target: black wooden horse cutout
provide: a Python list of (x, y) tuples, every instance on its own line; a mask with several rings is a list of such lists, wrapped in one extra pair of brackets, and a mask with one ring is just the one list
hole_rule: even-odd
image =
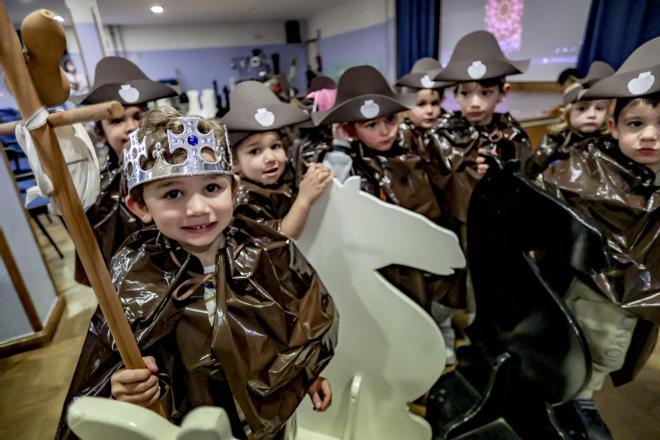
[[(562, 202), (543, 192), (518, 174), (519, 162), (505, 162), (489, 156), (490, 169), (473, 192), (468, 215), (468, 261), (474, 287), (477, 307), (476, 320), (466, 331), (472, 342), (470, 346), (459, 348), (457, 369), (441, 378), (432, 389), (426, 415), (434, 428), (434, 439), (466, 438), (516, 438), (553, 439), (570, 437), (556, 421), (552, 407), (573, 399), (587, 382), (591, 372), (591, 361), (586, 342), (572, 314), (561, 298), (577, 272), (587, 273), (609, 266), (605, 238)], [(542, 261), (544, 270), (540, 271), (538, 261)]]

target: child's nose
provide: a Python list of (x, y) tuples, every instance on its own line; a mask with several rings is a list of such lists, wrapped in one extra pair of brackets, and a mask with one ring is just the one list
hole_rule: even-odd
[(659, 134), (660, 129), (655, 125), (651, 124), (647, 125), (642, 131), (641, 136), (643, 140), (653, 140), (657, 141), (659, 137), (660, 133)]
[(194, 194), (190, 199), (187, 205), (186, 216), (197, 216), (207, 214), (209, 211), (208, 205), (204, 197), (200, 194)]
[(126, 125), (129, 133), (132, 132), (137, 129), (139, 125), (139, 121), (132, 118), (128, 118), (128, 121)]

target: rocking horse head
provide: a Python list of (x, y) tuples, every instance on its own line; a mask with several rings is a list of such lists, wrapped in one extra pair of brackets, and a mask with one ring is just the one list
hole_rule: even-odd
[[(343, 185), (336, 180), (332, 183), (338, 190), (325, 192), (318, 204), (323, 206), (323, 210), (313, 210), (310, 216), (309, 224), (314, 224), (315, 230), (301, 238), (298, 243), (301, 247), (309, 247), (312, 252), (321, 252), (324, 258), (345, 260), (347, 254), (359, 253), (360, 259), (352, 259), (352, 263), (360, 266), (353, 272), (373, 271), (391, 264), (399, 264), (441, 275), (450, 275), (455, 268), (464, 266), (465, 262), (456, 237), (453, 233), (439, 227), (420, 215), (403, 208), (382, 201), (360, 190), (360, 178), (355, 176), (348, 179)], [(341, 231), (332, 233), (336, 238), (324, 244), (323, 249), (315, 249), (314, 241), (316, 236), (321, 236), (336, 230), (338, 222), (343, 225)], [(427, 258), (429, 251), (438, 258)], [(418, 252), (406, 252), (405, 249), (414, 249)]]

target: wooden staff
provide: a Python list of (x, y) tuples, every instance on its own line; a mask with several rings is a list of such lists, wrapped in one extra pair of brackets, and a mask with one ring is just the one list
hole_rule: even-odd
[[(53, 127), (58, 127), (70, 125), (77, 123), (92, 121), (97, 121), (105, 119), (113, 119), (123, 117), (124, 107), (117, 101), (109, 101), (109, 102), (91, 105), (66, 111), (50, 113), (48, 117), (48, 123)], [(0, 136), (14, 135), (16, 124), (22, 121), (12, 121), (6, 123), (0, 124)]]
[[(89, 223), (85, 216), (52, 126), (47, 123), (31, 132), (44, 170), (54, 184), (52, 196), (60, 209), (66, 225), (97, 298), (100, 307), (109, 327), (125, 365), (131, 369), (143, 369), (145, 365), (112, 283)], [(25, 120), (44, 107), (29, 71), (16, 33), (7, 14), (4, 1), (0, 0), (0, 61), (4, 69), (7, 84), (17, 101), (20, 112)], [(52, 30), (55, 23), (54, 33), (41, 32), (42, 41), (53, 41), (64, 37), (62, 27), (53, 20), (54, 14), (46, 10), (39, 10), (29, 15), (24, 21), (24, 37), (26, 29), (48, 29)], [(55, 79), (36, 75), (34, 79), (39, 82), (60, 81), (59, 77)], [(152, 409), (163, 415), (163, 411), (158, 402)], [(32, 59), (42, 55), (31, 50), (28, 56)], [(38, 48), (52, 51), (52, 47), (42, 43)], [(63, 52), (52, 58), (59, 60)], [(47, 90), (48, 86), (40, 89)]]

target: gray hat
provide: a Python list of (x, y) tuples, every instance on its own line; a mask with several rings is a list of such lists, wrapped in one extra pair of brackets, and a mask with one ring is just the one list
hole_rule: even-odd
[(125, 58), (113, 56), (102, 58), (96, 65), (94, 83), (90, 91), (85, 95), (71, 97), (71, 101), (77, 104), (95, 104), (115, 100), (124, 105), (139, 105), (158, 99), (177, 95), (176, 91), (166, 85), (148, 78), (141, 69)]
[(656, 37), (637, 48), (614, 74), (597, 82), (585, 92), (581, 99), (618, 98), (639, 97), (652, 94), (660, 91), (660, 37)]
[(530, 60), (510, 60), (505, 57), (494, 35), (489, 32), (481, 30), (467, 34), (459, 40), (445, 69), (437, 74), (433, 79), (438, 80), (463, 82), (478, 81), (523, 73), (527, 70)]
[(613, 74), (615, 70), (608, 64), (601, 61), (593, 61), (586, 76), (582, 78), (576, 79), (576, 82), (570, 86), (564, 91), (563, 98), (564, 105), (576, 102), (582, 99), (588, 88), (600, 80)]
[(417, 90), (430, 89), (442, 89), (453, 84), (453, 82), (447, 81), (433, 81), (432, 79), (442, 71), (442, 66), (439, 61), (432, 58), (421, 58), (415, 62), (410, 72), (397, 80), (396, 85), (406, 87)]
[(380, 72), (372, 66), (364, 65), (348, 68), (339, 79), (337, 90), (337, 98), (334, 106), (326, 111), (312, 113), (312, 119), (316, 125), (340, 122), (353, 122), (369, 120), (379, 117), (408, 110), (415, 105), (416, 96), (411, 94), (405, 95), (395, 93)]
[(247, 81), (237, 84), (230, 96), (230, 111), (221, 119), (221, 123), (225, 125), (229, 134), (230, 143), (234, 146), (251, 134), (275, 130), (309, 120), (309, 114), (296, 106), (280, 101), (276, 96), (265, 84), (255, 81)]

